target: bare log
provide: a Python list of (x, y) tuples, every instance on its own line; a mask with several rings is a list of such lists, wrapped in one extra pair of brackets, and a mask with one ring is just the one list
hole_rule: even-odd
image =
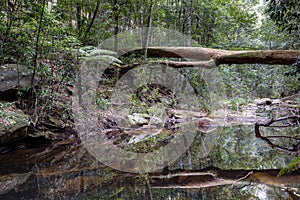
[(161, 174), (149, 174), (152, 181), (152, 188), (200, 188), (211, 187), (220, 185), (237, 184), (244, 184), (248, 182), (261, 183), (282, 187), (283, 186), (291, 186), (299, 184), (300, 182), (299, 170), (294, 172), (290, 174), (286, 174), (278, 178), (279, 169), (252, 170), (224, 170), (214, 167), (209, 167), (202, 170), (196, 170), (166, 171), (165, 175)]
[[(300, 55), (300, 50), (253, 50), (235, 51), (215, 49), (210, 48), (190, 47), (151, 47), (147, 49), (148, 57), (157, 58), (179, 58), (192, 59), (196, 62), (191, 61), (185, 62), (169, 62), (170, 66), (179, 67), (192, 67), (206, 65), (211, 66), (211, 61), (214, 61), (215, 66), (222, 64), (268, 64), (272, 65), (276, 64), (283, 65), (291, 65), (299, 59)], [(135, 49), (130, 52), (133, 53), (139, 54), (145, 51), (142, 49)]]

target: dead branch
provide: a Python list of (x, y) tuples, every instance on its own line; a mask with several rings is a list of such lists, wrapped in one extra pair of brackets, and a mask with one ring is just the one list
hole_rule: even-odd
[[(290, 139), (299, 140), (299, 138), (290, 137), (288, 136), (262, 136), (259, 129), (260, 126), (267, 127), (275, 127), (270, 125), (274, 124), (273, 123), (290, 119), (294, 119), (297, 121), (299, 121), (300, 120), (300, 116), (298, 115), (291, 115), (293, 116), (288, 116), (275, 119), (272, 119), (266, 122), (256, 122), (255, 125), (254, 130), (255, 128), (255, 135), (256, 137), (261, 139), (271, 146), (273, 148), (277, 148), (284, 151), (291, 152), (299, 152), (299, 147), (295, 147), (287, 148), (276, 144), (271, 141), (270, 138), (286, 138)], [(295, 124), (290, 124), (290, 126), (294, 125)]]

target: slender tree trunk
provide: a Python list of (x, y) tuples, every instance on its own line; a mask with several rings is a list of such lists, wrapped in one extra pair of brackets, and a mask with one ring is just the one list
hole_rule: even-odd
[[(134, 20), (133, 25), (137, 26), (132, 28), (134, 28), (139, 27), (141, 24), (141, 14), (137, 15), (133, 15), (135, 16)], [(133, 12), (136, 13), (141, 13), (141, 10), (139, 2), (140, 2), (139, 0), (135, 0), (134, 3), (134, 8)]]
[(113, 12), (114, 24), (115, 22), (114, 27), (114, 51), (117, 52), (118, 52), (118, 41), (119, 25), (119, 10), (117, 0), (113, 0)]
[(208, 26), (206, 26), (205, 31), (205, 46), (208, 47), (209, 45), (209, 31)]
[(180, 11), (179, 4), (179, 0), (175, 0), (176, 8), (175, 6), (174, 16), (178, 16), (178, 18), (179, 19), (175, 20), (175, 28), (174, 26), (175, 30), (179, 30), (180, 24)]
[(80, 1), (78, 0), (76, 3), (76, 17), (77, 25), (76, 23), (77, 35), (80, 36), (81, 34), (81, 23), (82, 25), (81, 13), (82, 9)]
[(34, 81), (37, 69), (40, 46), (39, 47), (41, 33), (42, 29), (42, 23), (44, 16), (44, 12), (46, 0), (43, 0), (41, 1), (42, 5), (41, 12), (39, 17), (39, 21), (38, 28), (36, 33), (35, 46), (35, 53), (33, 59), (33, 70), (31, 80), (31, 86), (33, 86)]
[(191, 40), (192, 34), (191, 34), (192, 18), (192, 10), (193, 0), (188, 0), (187, 4), (188, 4), (187, 20), (187, 27), (186, 25), (187, 33), (186, 31), (187, 37), (186, 46), (190, 47), (191, 45)]
[(182, 27), (180, 28), (182, 28), (181, 32), (184, 33), (186, 33), (186, 22), (185, 24), (186, 20), (186, 8), (183, 8), (182, 15)]
[(8, 35), (10, 31), (13, 19), (14, 14), (13, 16), (13, 14), (15, 6), (16, 5), (12, 4), (9, 0), (7, 0), (7, 19), (6, 24), (7, 28), (6, 31), (6, 35)]
[(154, 6), (154, 4), (153, 0), (150, 1), (149, 9), (149, 13), (147, 22), (147, 26), (146, 29), (144, 42), (143, 47), (145, 50), (145, 57), (147, 57), (147, 49), (149, 44), (150, 34), (152, 23), (152, 14)]
[[(114, 28), (114, 51), (117, 52), (118, 52), (118, 41), (119, 25), (119, 6), (117, 2), (117, 0), (113, 0), (113, 13), (114, 17), (113, 15), (115, 25)], [(119, 78), (119, 68), (115, 68), (114, 71), (114, 83), (118, 83), (117, 82)]]
[(100, 1), (98, 0), (96, 6), (91, 20), (82, 38), (83, 42), (85, 40), (93, 25), (97, 15), (99, 9), (100, 3)]
[(140, 20), (141, 32), (141, 36), (142, 44), (141, 44), (143, 48), (144, 40), (144, 31), (145, 27), (144, 23), (145, 17), (145, 1), (143, 0), (141, 3), (140, 16)]

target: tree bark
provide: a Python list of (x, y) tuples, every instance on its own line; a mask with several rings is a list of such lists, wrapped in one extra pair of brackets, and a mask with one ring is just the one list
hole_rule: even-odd
[[(222, 64), (268, 64), (272, 65), (276, 64), (283, 65), (291, 65), (297, 61), (297, 57), (299, 60), (300, 54), (300, 50), (253, 50), (235, 51), (215, 49), (210, 48), (192, 47), (151, 47), (147, 49), (147, 53), (148, 57), (157, 58), (179, 58), (192, 59), (195, 61), (181, 62), (169, 62), (169, 66), (180, 67), (194, 67), (201, 66), (207, 62), (209, 68), (213, 61), (215, 66)], [(135, 49), (130, 52), (138, 54), (143, 54), (145, 50), (141, 49)]]

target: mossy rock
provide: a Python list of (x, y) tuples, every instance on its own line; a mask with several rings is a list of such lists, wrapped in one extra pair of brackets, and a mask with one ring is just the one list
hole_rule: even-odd
[(27, 135), (27, 129), (29, 124), (29, 120), (28, 116), (24, 114), (24, 112), (14, 107), (13, 103), (6, 103), (0, 102), (0, 145), (1, 145), (13, 142), (23, 138)]

